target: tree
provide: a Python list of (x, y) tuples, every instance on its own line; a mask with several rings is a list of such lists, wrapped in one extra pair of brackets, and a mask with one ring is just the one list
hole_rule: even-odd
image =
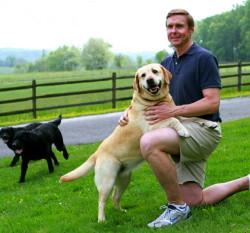
[(250, 47), (250, 20), (249, 16), (250, 12), (250, 0), (248, 0), (241, 6), (237, 5), (232, 11), (206, 18), (198, 22), (196, 28), (195, 33), (192, 38), (203, 47), (213, 52), (217, 57), (219, 62), (242, 60), (246, 60), (250, 59), (249, 51)]
[(103, 39), (96, 38), (92, 38), (84, 45), (81, 58), (82, 58), (82, 62), (86, 69), (87, 70), (92, 70), (96, 69), (98, 70), (106, 68), (111, 60), (113, 56), (112, 52), (110, 51), (111, 45), (103, 40)]
[(166, 50), (162, 50), (158, 52), (157, 52), (155, 56), (155, 58), (156, 62), (160, 63), (165, 57), (169, 55)]
[(143, 65), (143, 57), (141, 56), (137, 56), (137, 66), (140, 67)]
[(26, 72), (37, 72), (58, 71), (73, 71), (78, 69), (80, 65), (80, 57), (81, 53), (79, 49), (73, 46), (71, 48), (65, 45), (61, 47), (60, 47), (56, 50), (52, 52), (47, 55), (45, 53), (43, 50), (42, 57), (36, 60), (35, 63), (27, 63), (23, 65), (20, 65), (16, 66), (16, 71), (24, 72), (26, 69)]
[(7, 57), (6, 57), (5, 61), (5, 65), (8, 67), (14, 67), (16, 63), (17, 58), (13, 56), (9, 56)]
[(250, 58), (250, 20), (250, 16), (249, 18), (250, 12), (250, 0), (247, 0), (244, 9), (244, 13), (241, 17), (240, 24), (241, 22), (241, 31), (240, 35), (242, 39), (239, 44), (239, 55), (241, 60), (249, 60)]
[(79, 67), (80, 63), (80, 50), (73, 46), (71, 47), (65, 46), (60, 47), (55, 51), (50, 53), (48, 56), (43, 58), (44, 59), (46, 60), (48, 71), (71, 71), (75, 70)]
[(116, 55), (114, 57), (114, 63), (115, 67), (120, 68), (124, 68), (135, 67), (135, 62), (128, 56), (120, 54)]

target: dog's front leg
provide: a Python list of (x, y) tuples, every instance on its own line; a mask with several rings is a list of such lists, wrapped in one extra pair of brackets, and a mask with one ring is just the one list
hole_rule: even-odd
[(55, 165), (58, 166), (59, 164), (59, 163), (53, 151), (52, 152), (52, 149), (50, 153)]
[(21, 170), (21, 174), (20, 178), (19, 183), (21, 183), (25, 182), (25, 177), (28, 167), (28, 161), (24, 159), (22, 159)]
[(15, 153), (15, 155), (10, 165), (11, 167), (15, 166), (18, 161), (19, 161), (20, 155)]
[(50, 156), (46, 158), (46, 159), (48, 166), (49, 172), (52, 173), (54, 172), (54, 168), (51, 157)]

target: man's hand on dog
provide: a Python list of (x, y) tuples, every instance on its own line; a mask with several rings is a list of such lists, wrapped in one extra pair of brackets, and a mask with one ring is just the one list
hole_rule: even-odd
[(157, 123), (163, 120), (167, 119), (171, 117), (175, 117), (175, 106), (172, 105), (166, 102), (161, 102), (157, 104), (157, 105), (146, 108), (145, 117), (146, 121), (148, 121), (150, 125), (156, 124)]
[[(171, 117), (175, 117), (175, 113), (174, 115), (175, 110), (175, 106), (173, 106), (166, 102), (160, 102), (160, 103), (154, 106), (151, 106), (147, 108), (146, 107), (145, 116), (146, 121), (149, 121), (149, 124), (152, 125), (157, 123), (163, 120), (167, 119)], [(119, 120), (119, 124), (120, 126), (124, 126), (128, 124), (129, 119), (128, 117), (128, 113), (131, 108), (131, 105), (130, 107), (126, 109), (122, 115)]]
[(124, 126), (128, 124), (129, 118), (128, 117), (128, 113), (131, 108), (131, 106), (129, 106), (124, 112), (120, 118), (119, 121), (118, 120), (120, 126)]

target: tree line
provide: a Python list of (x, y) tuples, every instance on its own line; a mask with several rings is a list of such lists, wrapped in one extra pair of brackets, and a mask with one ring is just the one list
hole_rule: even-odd
[(125, 68), (132, 67), (141, 66), (145, 64), (155, 62), (159, 62), (168, 54), (165, 50), (159, 52), (151, 59), (144, 61), (142, 56), (137, 57), (136, 62), (128, 56), (121, 54), (114, 54), (110, 51), (111, 45), (107, 42), (102, 39), (98, 38), (90, 38), (88, 42), (80, 49), (74, 46), (69, 47), (65, 45), (52, 52), (48, 54), (44, 53), (41, 58), (37, 59), (35, 62), (31, 62), (23, 64), (16, 64), (15, 68), (16, 72), (36, 72), (59, 71), (73, 71), (85, 69), (88, 70), (99, 70), (107, 68)]
[(12, 56), (8, 56), (4, 59), (0, 59), (0, 67), (13, 67), (17, 64), (24, 64), (28, 62), (23, 58), (21, 57)]
[[(65, 45), (48, 54), (44, 53), (42, 57), (31, 63), (20, 63), (15, 65), (15, 70), (18, 72), (34, 72), (57, 71), (72, 71), (84, 69), (89, 70), (95, 70), (109, 68), (119, 68), (138, 67), (150, 62), (160, 62), (168, 54), (165, 50), (157, 52), (152, 59), (144, 61), (142, 56), (138, 56), (135, 62), (128, 56), (121, 54), (114, 54), (110, 51), (111, 45), (100, 38), (91, 38), (83, 47), (82, 49), (72, 46), (70, 47)], [(203, 19), (203, 20), (196, 22), (195, 32), (193, 36), (194, 41), (215, 54), (220, 63), (240, 60), (243, 61), (250, 61), (250, 0), (246, 0), (243, 5), (236, 5), (233, 10), (227, 12)]]
[(220, 63), (240, 60), (243, 61), (250, 61), (250, 0), (246, 0), (243, 5), (238, 5), (231, 11), (227, 12), (203, 19), (197, 23), (195, 32), (193, 38), (197, 43), (211, 51), (215, 54), (218, 59)]

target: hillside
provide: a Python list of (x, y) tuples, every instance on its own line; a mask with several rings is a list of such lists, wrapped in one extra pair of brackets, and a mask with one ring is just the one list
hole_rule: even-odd
[[(1, 60), (5, 60), (7, 56), (13, 56), (19, 58), (23, 58), (27, 61), (30, 62), (34, 61), (42, 56), (42, 52), (43, 54), (44, 50), (36, 50), (28, 49), (10, 48), (0, 48), (0, 58)], [(49, 50), (45, 50), (45, 51), (47, 55), (50, 51)]]
[[(140, 56), (142, 57), (144, 61), (148, 60), (149, 59), (154, 59), (156, 52), (123, 52), (125, 53), (120, 53), (122, 54), (128, 56), (133, 60), (136, 62), (137, 61), (137, 57)], [(119, 54), (119, 53), (115, 53), (118, 54)]]
[[(9, 56), (13, 56), (19, 58), (24, 58), (26, 61), (31, 62), (32, 62), (41, 57), (43, 52), (44, 51), (45, 51), (47, 55), (48, 53), (52, 51), (48, 50), (36, 50), (29, 49), (11, 48), (0, 48), (0, 60), (4, 60)], [(155, 52), (125, 52), (121, 53), (130, 57), (135, 61), (136, 61), (137, 56), (142, 56), (144, 60), (150, 59), (154, 58), (155, 54)], [(115, 54), (119, 54), (119, 53), (116, 52)]]

